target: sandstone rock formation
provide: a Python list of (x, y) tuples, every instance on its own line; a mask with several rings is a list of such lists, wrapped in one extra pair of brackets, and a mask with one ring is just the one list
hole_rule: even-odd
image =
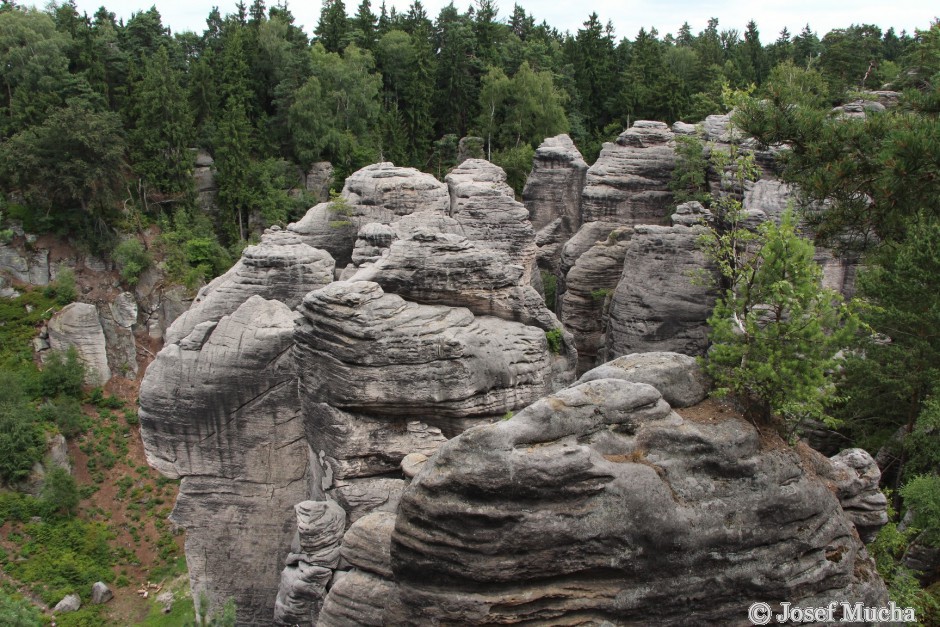
[(659, 391), (665, 401), (673, 408), (683, 408), (697, 404), (706, 398), (709, 384), (696, 359), (690, 356), (671, 352), (636, 353), (619, 357), (587, 372), (579, 379), (579, 383), (602, 379), (616, 379), (651, 385)]
[(274, 613), (274, 625), (314, 625), (317, 621), (327, 587), (340, 560), (340, 544), (345, 526), (346, 515), (343, 509), (333, 501), (304, 501), (295, 507), (297, 518), (297, 533), (286, 561), (286, 566), (282, 573)]
[(502, 168), (481, 159), (468, 159), (448, 174), (446, 179), (450, 195), (450, 216), (459, 223), (465, 236), (482, 247), (505, 253), (513, 264), (521, 266), (524, 270), (524, 281), (528, 284), (532, 282), (535, 271), (536, 252), (535, 235), (525, 206), (515, 200), (513, 191), (506, 182), (506, 175)]
[(334, 264), (329, 254), (305, 244), (296, 234), (274, 227), (264, 234), (260, 243), (245, 249), (240, 260), (227, 272), (213, 280), (199, 291), (193, 304), (166, 332), (166, 343), (176, 343), (188, 335), (198, 325), (204, 322), (214, 322), (233, 312), (253, 295), (282, 302), (291, 308), (297, 306), (305, 294), (332, 281)]
[[(560, 300), (561, 319), (566, 329), (573, 333), (578, 354), (578, 372), (583, 372), (596, 365), (598, 355), (603, 353), (610, 299), (621, 277), (628, 244), (633, 232), (631, 227), (620, 227), (611, 231), (606, 238), (598, 242), (578, 257), (573, 266), (566, 274), (563, 294)], [(571, 249), (566, 247), (566, 253)]]
[(692, 355), (701, 355), (707, 347), (707, 319), (714, 304), (715, 292), (702, 281), (709, 278), (698, 276), (709, 266), (696, 241), (704, 232), (703, 226), (687, 227), (637, 226), (627, 247), (622, 277), (612, 297), (606, 343), (607, 359), (635, 352), (669, 351)]
[(335, 260), (337, 268), (344, 268), (351, 260), (359, 228), (369, 223), (390, 224), (414, 212), (421, 211), (445, 214), (450, 210), (450, 199), (447, 187), (432, 176), (412, 168), (397, 167), (390, 163), (378, 163), (359, 170), (348, 178), (341, 195), (346, 206), (338, 207), (334, 202), (323, 202), (310, 209), (302, 219), (288, 226), (288, 230), (301, 236), (303, 241), (311, 246), (329, 252)]
[(539, 146), (534, 155), (532, 170), (523, 189), (523, 201), (529, 213), (529, 219), (535, 231), (541, 231), (555, 220), (560, 220), (561, 231), (565, 240), (577, 231), (581, 223), (581, 196), (588, 167), (580, 153), (568, 135), (559, 135), (547, 139)]
[(644, 224), (666, 224), (673, 197), (668, 188), (675, 162), (675, 136), (666, 124), (659, 122), (637, 121), (612, 143), (605, 143), (597, 160), (588, 171), (582, 198), (582, 221), (606, 220), (625, 225)]
[(690, 622), (730, 624), (746, 622), (746, 607), (756, 600), (818, 606), (844, 601), (877, 605), (887, 603), (886, 591), (837, 498), (789, 446), (763, 441), (750, 423), (734, 417), (716, 421), (690, 421), (674, 413), (653, 386), (614, 379), (599, 379), (577, 385), (540, 400), (508, 420), (472, 429), (446, 443), (404, 491), (392, 538), (391, 565), (400, 599), (384, 612), (384, 621), (397, 624), (578, 623), (686, 625)]
[(5, 273), (23, 283), (39, 286), (49, 285), (50, 279), (49, 250), (43, 249), (21, 253), (13, 246), (9, 244), (0, 244), (0, 273)]
[(220, 320), (202, 322), (176, 344), (168, 344), (149, 367), (140, 389), (141, 432), (149, 463), (166, 476), (182, 478), (180, 492), (171, 519), (186, 530), (186, 554), (194, 597), (205, 591), (214, 607), (221, 607), (230, 596), (236, 599), (240, 623), (268, 624), (272, 619), (279, 578), (293, 531), (294, 504), (323, 496), (318, 465), (311, 460), (304, 432), (291, 349), (296, 315), (284, 304), (254, 295)]
[(878, 532), (888, 521), (886, 496), (879, 489), (881, 471), (872, 456), (862, 449), (854, 448), (844, 450), (830, 458), (831, 464), (828, 475), (834, 483), (836, 494), (847, 516), (854, 524), (863, 542), (868, 543), (874, 540)]
[(48, 324), (49, 342), (52, 350), (64, 352), (70, 347), (74, 347), (86, 370), (85, 382), (89, 385), (96, 386), (104, 385), (111, 377), (111, 370), (108, 363), (107, 349), (105, 335), (95, 306), (88, 303), (73, 303), (65, 307), (50, 319)]

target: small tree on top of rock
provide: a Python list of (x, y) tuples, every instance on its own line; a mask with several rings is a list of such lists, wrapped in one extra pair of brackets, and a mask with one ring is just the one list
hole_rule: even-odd
[[(791, 436), (802, 421), (808, 418), (825, 419), (824, 410), (832, 387), (830, 376), (836, 366), (836, 353), (849, 344), (857, 325), (855, 316), (843, 305), (839, 294), (821, 287), (821, 269), (813, 260), (813, 245), (797, 234), (793, 214), (787, 211), (778, 225), (771, 221), (764, 223), (752, 237), (723, 237), (714, 232), (706, 238), (705, 249), (716, 263), (727, 287), (718, 300), (709, 321), (711, 345), (705, 369), (715, 378), (718, 391), (732, 395), (741, 402), (748, 417), (755, 421), (767, 421), (774, 415), (783, 419), (787, 437)], [(740, 247), (743, 240), (747, 242), (743, 250), (727, 251), (728, 246)], [(732, 257), (737, 263), (726, 263)]]

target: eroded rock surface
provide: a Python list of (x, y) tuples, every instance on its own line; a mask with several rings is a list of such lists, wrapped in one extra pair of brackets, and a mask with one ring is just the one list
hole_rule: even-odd
[(713, 288), (709, 287), (701, 274), (707, 272), (708, 264), (697, 242), (705, 231), (704, 227), (685, 227), (637, 226), (627, 247), (622, 276), (612, 297), (606, 343), (607, 359), (636, 352), (670, 351), (691, 355), (701, 355), (707, 347), (707, 321), (715, 300)]
[(245, 249), (240, 260), (227, 272), (213, 280), (199, 291), (193, 304), (187, 311), (176, 319), (166, 333), (166, 343), (176, 343), (188, 335), (198, 324), (208, 321), (217, 321), (232, 312), (254, 295), (284, 303), (290, 308), (296, 307), (306, 293), (325, 285), (333, 280), (334, 261), (328, 253), (310, 246), (294, 233), (274, 228), (264, 234), (260, 243)]
[(178, 343), (166, 345), (149, 368), (140, 390), (141, 432), (149, 463), (168, 477), (181, 477), (180, 493), (171, 519), (186, 529), (186, 552), (193, 594), (206, 593), (213, 607), (221, 607), (230, 596), (236, 599), (239, 623), (266, 624), (272, 620), (279, 579), (290, 544), (295, 521), (294, 504), (323, 496), (316, 464), (312, 464), (300, 414), (296, 377), (290, 353), (297, 314), (282, 303), (254, 295), (217, 322), (203, 321)]
[(863, 449), (853, 448), (844, 450), (830, 458), (831, 468), (828, 474), (834, 483), (836, 494), (840, 501), (843, 509), (854, 524), (863, 542), (868, 543), (873, 541), (878, 532), (888, 521), (886, 497), (879, 488), (881, 472), (873, 457)]
[(535, 233), (529, 220), (529, 213), (524, 205), (515, 200), (513, 190), (506, 182), (506, 175), (502, 168), (482, 159), (468, 159), (448, 174), (446, 178), (451, 200), (450, 214), (460, 225), (466, 237), (480, 246), (505, 253), (513, 264), (521, 266), (524, 270), (525, 283), (530, 283), (535, 269), (536, 254)]
[(65, 353), (71, 346), (75, 349), (79, 358), (86, 368), (85, 383), (92, 386), (102, 386), (112, 377), (108, 361), (106, 338), (98, 314), (98, 310), (92, 303), (70, 303), (51, 318), (48, 324), (49, 341), (51, 349)]
[(274, 625), (315, 625), (326, 594), (326, 589), (340, 560), (340, 544), (345, 526), (346, 512), (333, 501), (304, 501), (295, 507), (297, 518), (297, 533), (286, 561), (286, 566), (282, 572), (274, 612)]
[(446, 443), (405, 489), (392, 537), (391, 558), (401, 605), (395, 624), (590, 623), (686, 625), (690, 622), (730, 624), (746, 621), (746, 607), (756, 600), (816, 606), (842, 601), (886, 604), (887, 592), (835, 495), (815, 473), (805, 471), (801, 457), (781, 442), (767, 447), (752, 425), (739, 418), (694, 423), (677, 416), (653, 386), (613, 379), (584, 382), (534, 403), (509, 420), (474, 428)]
[(647, 353), (636, 353), (619, 357), (587, 372), (579, 378), (579, 383), (602, 379), (617, 379), (651, 385), (659, 391), (665, 401), (675, 408), (682, 408), (694, 405), (704, 400), (708, 394), (709, 383), (694, 357), (677, 353), (663, 352), (651, 352)]
[(587, 172), (582, 201), (582, 221), (606, 220), (624, 225), (645, 224), (666, 224), (673, 197), (668, 187), (675, 164), (675, 142), (673, 133), (665, 123), (638, 120), (612, 143), (605, 143), (597, 160)]
[(524, 203), (529, 213), (529, 219), (535, 231), (540, 231), (557, 219), (559, 220), (563, 230), (569, 238), (581, 225), (581, 193), (585, 183), (585, 178), (588, 167), (580, 153), (568, 135), (559, 135), (545, 139), (534, 154), (532, 171), (528, 177), (522, 194)]
[(628, 244), (633, 232), (631, 227), (620, 227), (611, 231), (606, 238), (598, 242), (578, 257), (574, 265), (567, 273), (565, 280), (565, 290), (561, 298), (560, 309), (562, 323), (573, 333), (578, 354), (578, 372), (583, 372), (595, 366), (599, 355), (603, 353), (603, 346), (606, 335), (608, 313), (611, 297), (621, 277)]

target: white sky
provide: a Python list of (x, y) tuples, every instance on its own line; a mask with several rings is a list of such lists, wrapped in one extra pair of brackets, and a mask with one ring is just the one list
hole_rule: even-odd
[[(932, 20), (940, 16), (940, 8), (936, 3), (925, 0), (896, 0), (889, 2), (870, 0), (789, 0), (782, 2), (743, 0), (596, 0), (583, 4), (569, 1), (498, 0), (499, 19), (506, 20), (517, 2), (540, 22), (544, 20), (561, 31), (575, 32), (592, 12), (597, 12), (602, 23), (613, 21), (617, 40), (626, 37), (633, 39), (640, 27), (657, 27), (661, 36), (670, 32), (675, 34), (684, 21), (688, 21), (694, 33), (703, 30), (710, 16), (719, 18), (719, 29), (735, 28), (742, 32), (750, 18), (756, 21), (763, 44), (771, 43), (785, 25), (795, 35), (808, 23), (820, 37), (831, 29), (864, 23), (874, 23), (884, 30), (893, 25), (897, 32), (928, 28)], [(131, 14), (156, 4), (165, 24), (175, 32), (189, 30), (201, 33), (205, 26), (205, 19), (213, 5), (217, 5), (224, 15), (234, 11), (236, 0), (76, 0), (79, 9), (92, 15), (102, 4), (126, 21)], [(288, 0), (288, 6), (299, 24), (310, 34), (317, 23), (322, 2), (316, 0)], [(424, 0), (423, 4), (432, 21), (449, 0)], [(402, 13), (411, 4), (411, 0), (386, 0), (387, 9), (394, 6)], [(347, 13), (354, 13), (361, 0), (345, 0)], [(454, 0), (455, 6), (462, 11), (471, 5), (471, 0)], [(373, 11), (377, 13), (382, 0), (372, 0)], [(278, 0), (267, 0), (268, 7)]]

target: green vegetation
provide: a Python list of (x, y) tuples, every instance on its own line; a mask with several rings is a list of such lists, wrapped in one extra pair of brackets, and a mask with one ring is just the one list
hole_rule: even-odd
[(562, 331), (559, 329), (554, 329), (545, 332), (545, 335), (549, 350), (553, 354), (560, 354), (563, 343)]
[(142, 272), (151, 266), (152, 258), (141, 242), (135, 238), (129, 238), (119, 243), (113, 252), (112, 256), (120, 271), (121, 276), (129, 286), (135, 286)]
[(731, 232), (711, 235), (705, 245), (728, 287), (720, 295), (709, 321), (711, 345), (705, 369), (715, 378), (718, 393), (730, 393), (743, 403), (746, 415), (756, 421), (767, 421), (773, 416), (782, 417), (788, 437), (808, 418), (826, 419), (825, 406), (832, 392), (831, 374), (836, 366), (836, 353), (850, 342), (856, 327), (852, 314), (841, 306), (839, 294), (821, 288), (821, 269), (813, 260), (813, 245), (796, 234), (793, 214), (787, 211), (779, 225), (767, 221), (747, 242), (745, 250), (728, 250), (729, 246), (739, 249), (743, 238)]
[(37, 627), (45, 624), (42, 615), (38, 609), (18, 595), (9, 593), (0, 587), (0, 623), (8, 627)]
[(544, 298), (545, 304), (552, 312), (556, 312), (557, 288), (557, 277), (552, 273), (544, 270), (540, 272), (543, 286)]

